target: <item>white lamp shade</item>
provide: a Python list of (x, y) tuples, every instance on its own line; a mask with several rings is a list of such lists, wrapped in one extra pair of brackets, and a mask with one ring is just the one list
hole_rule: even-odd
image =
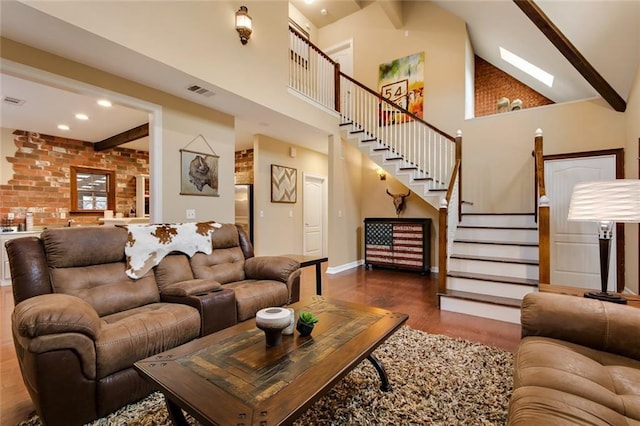
[(569, 207), (568, 220), (575, 221), (606, 221), (640, 223), (640, 179), (619, 179), (611, 181), (600, 181), (579, 183), (574, 188)]

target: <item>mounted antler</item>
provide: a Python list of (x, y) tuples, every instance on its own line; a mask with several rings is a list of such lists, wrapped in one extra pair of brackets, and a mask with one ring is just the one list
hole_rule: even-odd
[(399, 216), (402, 211), (404, 210), (405, 206), (405, 198), (409, 196), (411, 193), (410, 189), (407, 194), (391, 194), (387, 188), (386, 193), (393, 198), (393, 203), (395, 207), (396, 211), (396, 214)]

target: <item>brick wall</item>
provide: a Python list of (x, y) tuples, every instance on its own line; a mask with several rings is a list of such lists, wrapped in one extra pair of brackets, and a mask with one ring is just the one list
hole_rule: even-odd
[(13, 212), (16, 218), (15, 223), (23, 222), (28, 208), (34, 209), (34, 227), (66, 225), (68, 219), (72, 219), (74, 224), (98, 224), (98, 219), (103, 214), (70, 213), (70, 166), (77, 166), (111, 170), (116, 171), (116, 212), (122, 212), (126, 216), (131, 208), (135, 208), (136, 185), (135, 174), (149, 174), (149, 159), (148, 152), (119, 148), (99, 152), (93, 151), (93, 143), (17, 130), (14, 134), (15, 153), (11, 156), (7, 156), (7, 161), (13, 165), (13, 176), (6, 185), (0, 185), (0, 218), (6, 219), (8, 213)]
[(497, 114), (497, 103), (500, 98), (505, 97), (512, 101), (516, 99), (522, 100), (523, 104), (523, 109), (546, 105), (555, 103), (554, 102), (497, 68), (478, 56), (475, 56), (475, 117)]
[(254, 160), (254, 152), (252, 148), (248, 150), (236, 151), (235, 154), (235, 170), (234, 168), (235, 176), (235, 184), (253, 184), (254, 178), (253, 174)]

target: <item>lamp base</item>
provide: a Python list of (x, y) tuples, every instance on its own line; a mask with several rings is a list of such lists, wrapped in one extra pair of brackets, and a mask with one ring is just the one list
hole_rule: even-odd
[(584, 293), (584, 297), (587, 298), (621, 304), (627, 304), (627, 299), (618, 295), (599, 291), (593, 291)]

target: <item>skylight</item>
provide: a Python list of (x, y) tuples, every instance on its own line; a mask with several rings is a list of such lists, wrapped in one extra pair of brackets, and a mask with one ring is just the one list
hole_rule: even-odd
[(500, 46), (500, 55), (502, 59), (538, 80), (549, 87), (553, 85), (554, 76), (529, 62), (504, 48)]

